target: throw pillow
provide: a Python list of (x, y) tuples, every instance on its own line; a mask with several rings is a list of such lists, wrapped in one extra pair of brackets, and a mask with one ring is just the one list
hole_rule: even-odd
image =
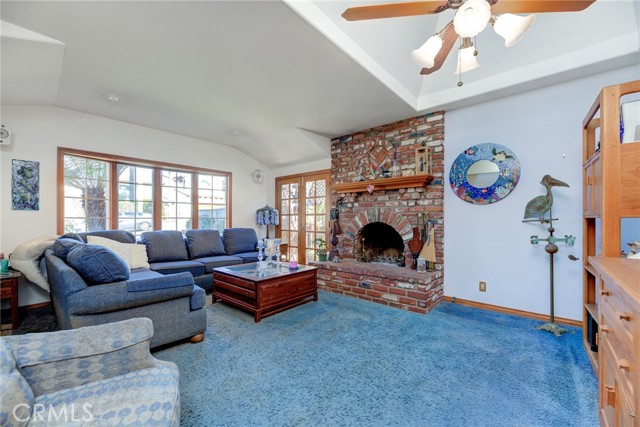
[(130, 264), (131, 269), (144, 268), (149, 269), (150, 267), (146, 250), (146, 246), (143, 244), (126, 244), (130, 246), (131, 252), (131, 266)]
[(176, 230), (164, 230), (160, 231), (150, 231), (142, 233), (141, 240), (146, 247), (149, 262), (152, 263), (168, 261), (177, 261), (188, 260), (188, 254), (184, 238), (181, 232)]
[(131, 251), (130, 247), (123, 243), (107, 238), (89, 235), (87, 237), (87, 242), (90, 244), (103, 246), (113, 251), (114, 253), (122, 258), (129, 268), (131, 268)]
[(87, 244), (85, 245), (80, 245), (72, 249), (67, 256), (67, 263), (78, 272), (88, 285), (104, 284), (109, 283), (127, 280), (129, 279), (129, 268), (122, 258), (106, 247), (97, 245)]
[(220, 255), (225, 255), (225, 250), (219, 231), (215, 230), (188, 230), (186, 233), (187, 242), (192, 259)]
[(254, 229), (250, 228), (231, 228), (225, 230), (223, 236), (225, 250), (227, 255), (230, 255), (239, 253), (252, 252), (256, 251), (257, 239), (257, 235)]
[(64, 261), (66, 261), (68, 253), (70, 252), (70, 250), (79, 245), (83, 245), (85, 243), (71, 238), (66, 238), (62, 236), (55, 241), (51, 249), (56, 256)]
[(26, 381), (17, 368), (15, 359), (9, 345), (0, 339), (0, 384), (3, 384), (0, 388), (0, 414), (2, 414), (2, 425), (19, 426), (23, 426), (27, 425), (30, 418), (34, 403), (34, 393)]

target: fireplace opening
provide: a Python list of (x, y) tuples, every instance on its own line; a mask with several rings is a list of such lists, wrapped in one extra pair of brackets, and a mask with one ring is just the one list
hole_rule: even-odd
[(404, 243), (402, 237), (394, 228), (387, 224), (382, 222), (371, 222), (360, 229), (357, 235), (355, 243), (355, 255), (357, 260), (363, 262), (389, 263), (397, 265), (404, 265), (405, 258), (404, 253)]

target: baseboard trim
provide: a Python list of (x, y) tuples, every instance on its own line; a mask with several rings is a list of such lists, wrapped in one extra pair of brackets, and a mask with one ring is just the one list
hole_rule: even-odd
[[(530, 318), (537, 320), (545, 321), (549, 319), (548, 315), (521, 310), (483, 303), (469, 300), (461, 299), (456, 297), (444, 296), (445, 301), (470, 307), (477, 308), (513, 315)], [(567, 318), (555, 317), (555, 322), (561, 324), (578, 327), (582, 327), (582, 322), (578, 320), (568, 319)]]
[(26, 311), (42, 308), (47, 307), (51, 305), (51, 302), (43, 302), (34, 304), (22, 306), (19, 307), (19, 314), (21, 315)]

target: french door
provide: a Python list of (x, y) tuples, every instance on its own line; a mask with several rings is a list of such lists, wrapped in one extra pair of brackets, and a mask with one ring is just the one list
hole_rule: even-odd
[[(328, 242), (329, 201), (330, 197), (328, 187), (330, 174), (328, 170), (297, 175), (293, 175), (276, 178), (276, 205), (280, 213), (280, 223), (276, 228), (276, 235), (282, 239), (283, 247), (283, 252), (289, 260), (294, 259), (303, 264), (313, 261), (318, 260), (317, 250), (321, 247), (318, 239)], [(323, 251), (328, 249), (325, 245)]]

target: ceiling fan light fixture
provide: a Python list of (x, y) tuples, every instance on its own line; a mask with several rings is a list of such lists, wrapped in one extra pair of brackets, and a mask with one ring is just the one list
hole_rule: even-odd
[(443, 44), (443, 39), (437, 34), (430, 37), (420, 48), (416, 49), (411, 52), (411, 57), (414, 62), (421, 67), (432, 68), (435, 63), (435, 58), (438, 53), (441, 49)]
[(458, 9), (454, 18), (454, 28), (457, 34), (462, 37), (474, 37), (485, 28), (491, 17), (491, 7), (487, 1), (483, 0), (466, 0)]
[(505, 46), (510, 47), (516, 44), (524, 35), (531, 26), (535, 20), (535, 15), (529, 15), (525, 17), (507, 13), (508, 14), (503, 14), (496, 18), (493, 24), (494, 29), (496, 33), (505, 39)]
[(457, 63), (456, 70), (454, 74), (459, 74), (467, 72), (477, 68), (481, 65), (477, 62), (477, 53), (475, 47), (469, 39), (464, 39), (461, 47), (458, 52), (458, 58)]

